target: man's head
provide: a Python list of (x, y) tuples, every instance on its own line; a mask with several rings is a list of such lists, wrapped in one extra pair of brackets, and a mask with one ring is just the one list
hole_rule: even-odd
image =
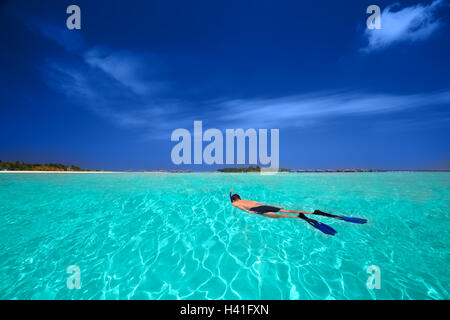
[(241, 200), (240, 196), (237, 194), (235, 194), (231, 196), (231, 202), (235, 202), (237, 200)]

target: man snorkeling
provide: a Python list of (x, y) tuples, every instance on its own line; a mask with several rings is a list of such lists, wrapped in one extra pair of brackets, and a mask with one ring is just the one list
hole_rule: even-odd
[[(242, 200), (238, 194), (232, 194), (233, 189), (231, 189), (229, 196), (232, 205), (249, 213), (258, 214), (272, 218), (299, 218), (304, 220), (314, 227), (326, 234), (330, 235), (334, 235), (338, 232), (328, 225), (327, 225), (305, 216), (305, 214), (311, 214), (334, 218), (345, 221), (362, 224), (367, 223), (366, 219), (355, 218), (336, 215), (316, 210), (312, 213), (310, 212), (295, 210), (287, 210), (281, 207), (249, 200)], [(298, 215), (284, 214), (282, 213), (293, 213)]]

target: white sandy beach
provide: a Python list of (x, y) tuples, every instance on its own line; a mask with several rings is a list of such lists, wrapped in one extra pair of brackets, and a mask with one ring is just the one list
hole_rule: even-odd
[(68, 174), (74, 174), (81, 173), (90, 174), (90, 173), (94, 174), (111, 173), (124, 173), (126, 172), (118, 171), (0, 171), (0, 175), (2, 173), (49, 173)]

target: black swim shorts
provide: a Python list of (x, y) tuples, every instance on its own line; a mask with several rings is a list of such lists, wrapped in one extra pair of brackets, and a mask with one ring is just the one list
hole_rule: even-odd
[(261, 214), (268, 212), (277, 212), (281, 209), (283, 209), (279, 207), (267, 206), (263, 205), (265, 206), (259, 206), (251, 208), (249, 210), (256, 213)]

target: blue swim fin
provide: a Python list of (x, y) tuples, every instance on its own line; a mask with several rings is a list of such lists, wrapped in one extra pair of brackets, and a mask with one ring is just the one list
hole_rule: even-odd
[(349, 217), (336, 215), (331, 214), (323, 212), (319, 210), (315, 210), (313, 213), (313, 214), (320, 215), (328, 217), (330, 217), (345, 221), (350, 222), (361, 224), (363, 224), (367, 223), (367, 220), (365, 219)]
[(330, 235), (334, 236), (338, 232), (331, 227), (327, 225), (310, 218), (307, 217), (303, 214), (301, 213), (297, 216), (300, 218), (304, 220), (314, 227), (314, 228), (318, 229), (324, 233)]
[(338, 219), (345, 221), (350, 222), (361, 224), (363, 224), (367, 223), (367, 220), (365, 219), (349, 217), (341, 216)]

